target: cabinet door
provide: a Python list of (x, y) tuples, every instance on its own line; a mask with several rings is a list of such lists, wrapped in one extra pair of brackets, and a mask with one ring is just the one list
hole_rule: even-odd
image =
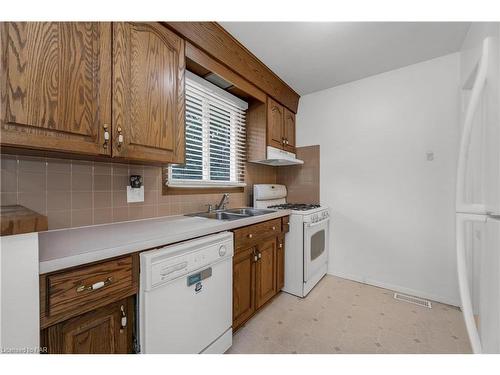
[[(133, 297), (97, 309), (47, 328), (45, 343), (49, 353), (66, 354), (124, 354), (132, 352), (132, 328), (134, 324), (133, 317)], [(122, 319), (124, 313), (127, 320), (126, 326), (122, 327)]]
[(256, 252), (254, 247), (240, 251), (233, 257), (233, 330), (235, 330), (251, 316), (255, 310), (255, 262)]
[(184, 40), (158, 23), (113, 23), (113, 156), (126, 158), (132, 160), (160, 163), (184, 163), (184, 81), (185, 71)]
[(1, 134), (1, 145), (6, 146), (41, 149), (92, 155), (110, 155), (110, 147), (104, 147), (104, 125), (110, 127), (111, 115), (111, 24), (95, 22), (8, 22), (0, 24), (1, 44), (0, 82), (1, 100), (0, 112)]
[(276, 279), (275, 275), (276, 271), (276, 236), (263, 242), (257, 246), (258, 254), (258, 261), (256, 264), (256, 308), (259, 308), (277, 293), (276, 284)]
[(276, 266), (277, 291), (280, 291), (284, 286), (285, 276), (284, 278), (285, 264), (285, 245), (284, 236), (282, 236), (277, 238), (277, 242), (276, 261), (277, 265)]
[(272, 99), (273, 98), (268, 97), (267, 103), (268, 107), (267, 112), (267, 144), (276, 148), (283, 149), (283, 143), (284, 111), (284, 107)]
[(285, 140), (284, 149), (290, 152), (295, 153), (296, 144), (295, 139), (295, 131), (296, 127), (295, 120), (295, 114), (284, 107), (284, 136)]

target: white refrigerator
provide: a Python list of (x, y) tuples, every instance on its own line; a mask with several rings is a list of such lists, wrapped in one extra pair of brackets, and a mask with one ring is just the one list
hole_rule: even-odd
[(500, 91), (499, 87), (500, 61), (500, 43), (498, 35), (486, 38), (468, 58), (473, 60), (471, 68), (462, 79), (462, 101), (463, 105), (462, 134), (458, 159), (457, 176), (456, 202), (457, 269), (462, 310), (473, 353), (500, 353)]

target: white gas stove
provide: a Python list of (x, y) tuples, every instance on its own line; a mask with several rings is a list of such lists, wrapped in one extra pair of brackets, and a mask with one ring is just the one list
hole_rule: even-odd
[(285, 185), (271, 184), (255, 184), (254, 189), (254, 208), (284, 209), (291, 210), (290, 219), (290, 229), (285, 238), (285, 282), (284, 291), (304, 298), (326, 273), (328, 264), (329, 234), (329, 226), (330, 216), (329, 209), (316, 204), (302, 204), (286, 203), (287, 190)]

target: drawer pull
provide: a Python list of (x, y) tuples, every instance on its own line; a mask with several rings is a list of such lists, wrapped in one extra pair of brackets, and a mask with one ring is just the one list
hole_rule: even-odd
[(99, 289), (112, 283), (112, 277), (109, 277), (104, 281), (97, 282), (91, 285), (83, 285), (79, 286), (76, 288), (76, 292), (79, 293), (85, 291), (90, 291)]
[(124, 137), (123, 139), (122, 128), (120, 127), (117, 128), (118, 136), (118, 145), (117, 143), (118, 148), (121, 148), (122, 144), (123, 146)]
[(251, 238), (249, 239), (253, 238), (253, 234), (249, 233), (251, 234), (248, 234), (248, 238)]
[(279, 245), (279, 248), (282, 248), (283, 246), (283, 244), (281, 242)]
[(274, 226), (272, 226), (272, 230), (275, 231), (276, 229), (276, 227)]
[(125, 328), (127, 327), (127, 317), (124, 310), (124, 306), (122, 304), (120, 308), (121, 312), (121, 320), (120, 333), (123, 333)]
[(106, 149), (107, 149), (109, 141), (110, 135), (110, 134), (108, 130), (108, 125), (106, 124), (103, 125), (104, 133), (104, 139), (103, 148)]

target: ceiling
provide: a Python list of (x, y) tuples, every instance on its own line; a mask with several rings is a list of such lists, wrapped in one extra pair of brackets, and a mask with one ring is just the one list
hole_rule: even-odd
[(303, 95), (416, 63), (458, 51), (471, 23), (459, 22), (220, 22), (220, 24), (298, 93)]

